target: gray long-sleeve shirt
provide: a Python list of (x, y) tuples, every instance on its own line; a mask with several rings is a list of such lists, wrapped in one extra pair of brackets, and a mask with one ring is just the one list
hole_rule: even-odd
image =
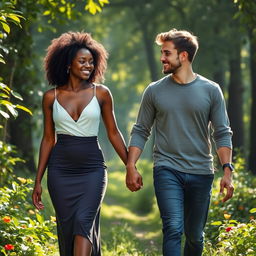
[(182, 172), (196, 174), (210, 174), (214, 172), (213, 163), (213, 157), (211, 152), (210, 129), (211, 125), (213, 129), (212, 136), (217, 148), (224, 147), (232, 148), (232, 141), (231, 143), (232, 132), (230, 128), (224, 98), (219, 85), (199, 75), (195, 80), (187, 84), (178, 84), (168, 75), (163, 78), (150, 84), (144, 91), (140, 108), (137, 120), (131, 132), (130, 146), (138, 147), (143, 150), (145, 144), (151, 132), (152, 125), (155, 121), (154, 166), (167, 166)]

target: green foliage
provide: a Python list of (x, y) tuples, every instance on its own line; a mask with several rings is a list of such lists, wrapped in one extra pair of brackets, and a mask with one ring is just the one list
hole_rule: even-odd
[(240, 223), (234, 220), (230, 220), (223, 224), (219, 227), (219, 231), (218, 242), (214, 248), (211, 243), (207, 243), (205, 250), (208, 256), (210, 251), (210, 255), (215, 256), (216, 255), (232, 256), (236, 255), (239, 256), (243, 256), (247, 255), (250, 256), (254, 256), (256, 251), (255, 237), (256, 235), (256, 221), (252, 220), (247, 223)]
[(18, 177), (16, 179), (13, 175), (11, 183), (7, 186), (0, 188), (0, 214), (1, 218), (0, 223), (0, 248), (1, 255), (35, 256), (35, 255), (42, 256), (51, 255), (56, 249), (54, 245), (56, 241), (56, 235), (53, 234), (52, 230), (55, 226), (54, 218), (52, 221), (45, 221), (39, 212), (33, 210), (31, 202), (29, 199), (32, 189), (32, 180)]
[[(83, 13), (79, 10), (78, 5), (80, 8), (80, 1), (72, 1), (72, 3), (69, 1), (63, 0), (51, 1), (37, 0), (38, 4), (42, 5), (44, 10), (43, 14), (44, 16), (48, 16), (49, 20), (50, 21), (61, 18), (61, 17), (66, 18), (70, 20), (76, 18), (76, 16), (80, 17)], [(109, 0), (96, 0), (98, 1), (91, 0), (87, 0), (85, 5), (83, 6), (83, 10), (87, 11), (92, 14), (94, 15), (102, 11), (102, 7), (107, 4), (109, 4)]]
[(20, 23), (23, 18), (20, 13), (16, 10), (15, 9), (15, 5), (10, 1), (5, 1), (5, 0), (0, 2), (0, 39), (4, 38), (5, 37), (5, 33), (9, 34), (11, 30), (10, 25), (9, 23), (13, 23), (21, 27)]
[[(29, 109), (24, 106), (17, 104), (12, 103), (10, 100), (11, 96), (17, 99), (22, 101), (23, 100), (20, 94), (12, 90), (5, 84), (1, 82), (0, 83), (0, 114), (3, 118), (7, 119), (10, 118), (9, 112), (15, 119), (18, 115), (17, 109), (21, 109), (27, 112), (32, 115), (32, 113)], [(5, 1), (3, 1), (0, 6), (0, 24), (3, 26), (0, 26), (0, 49), (4, 49), (1, 47), (2, 43), (2, 39), (7, 37), (7, 34), (9, 34), (11, 29), (9, 23), (13, 23), (21, 27), (20, 22), (21, 24), (21, 19), (23, 18), (18, 11), (14, 10), (15, 7), (13, 3)], [(0, 56), (0, 61), (1, 63), (5, 64), (2, 53)], [(0, 78), (0, 82), (2, 80), (1, 76)]]
[(102, 247), (104, 256), (130, 256), (128, 255), (135, 256), (145, 256), (143, 255), (151, 256), (160, 255), (158, 254), (157, 253), (157, 248), (152, 245), (150, 248), (146, 248), (146, 249), (141, 246), (142, 245), (138, 238), (135, 237), (134, 234), (131, 229), (128, 225), (127, 223), (113, 223), (113, 228), (112, 226), (109, 236), (111, 238), (106, 241), (103, 241), (103, 245)]
[(32, 112), (27, 108), (26, 107), (19, 104), (15, 104), (10, 101), (10, 97), (12, 96), (17, 99), (19, 100), (23, 100), (20, 94), (12, 90), (6, 85), (0, 82), (0, 115), (6, 119), (10, 118), (9, 112), (15, 119), (18, 115), (18, 113), (17, 109), (21, 109), (21, 110), (25, 111), (31, 115), (32, 115)]
[(256, 206), (256, 177), (246, 170), (245, 165), (245, 159), (238, 156), (235, 160), (235, 171), (233, 177), (233, 181), (235, 189), (233, 198), (225, 203), (222, 202), (223, 195), (219, 195), (219, 190), (220, 178), (216, 178), (214, 183), (211, 204), (208, 217), (208, 222), (206, 228), (207, 239), (208, 239), (213, 243), (215, 243), (219, 233), (219, 226), (226, 223), (227, 219), (235, 220), (239, 222), (247, 223), (250, 219), (255, 217), (249, 211)]
[(12, 179), (12, 175), (11, 175), (15, 166), (17, 162), (24, 162), (24, 160), (23, 160), (17, 156), (15, 149), (15, 147), (9, 144), (7, 144), (2, 141), (0, 141), (0, 171), (1, 169), (0, 176), (0, 185), (4, 185), (4, 184), (8, 183), (9, 180)]
[(256, 15), (255, 17), (256, 9), (256, 3), (255, 1), (241, 0), (233, 0), (235, 4), (238, 8), (238, 13), (237, 11), (236, 17), (239, 17), (244, 24), (245, 24), (247, 28), (254, 30), (255, 33), (256, 31), (256, 27), (255, 29), (256, 21)]
[(256, 177), (250, 174), (250, 172), (246, 171), (244, 158), (237, 156), (235, 160), (235, 171), (233, 177), (235, 190), (233, 198), (225, 203), (221, 202), (223, 195), (219, 195), (219, 186), (220, 178), (215, 180), (212, 198), (212, 202), (210, 208), (207, 225), (205, 230), (206, 234), (206, 238), (205, 255), (210, 255), (214, 256), (221, 255), (227, 256), (240, 255), (255, 255), (256, 249), (255, 243), (256, 225), (255, 219), (256, 205)]

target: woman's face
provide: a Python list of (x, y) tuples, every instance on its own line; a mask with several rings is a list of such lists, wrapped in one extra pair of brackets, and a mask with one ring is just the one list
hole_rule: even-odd
[(77, 53), (70, 66), (69, 72), (70, 70), (70, 76), (73, 76), (78, 78), (82, 80), (88, 80), (90, 77), (94, 69), (94, 61), (93, 57), (91, 53), (88, 49), (84, 48), (81, 48)]

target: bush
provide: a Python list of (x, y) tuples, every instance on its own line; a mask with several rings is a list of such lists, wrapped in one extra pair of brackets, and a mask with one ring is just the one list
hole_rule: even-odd
[(24, 160), (23, 160), (17, 156), (16, 157), (16, 152), (15, 147), (2, 141), (0, 141), (0, 171), (1, 169), (0, 176), (0, 185), (3, 185), (8, 183), (8, 182), (12, 177), (13, 170), (17, 162), (24, 162)]
[(256, 255), (256, 245), (255, 241), (256, 233), (256, 221), (252, 220), (247, 223), (240, 223), (234, 220), (230, 220), (220, 226), (219, 229), (218, 243), (216, 245), (215, 250), (211, 243), (206, 244), (205, 252), (207, 250), (207, 255), (218, 256), (216, 255), (231, 256), (252, 256)]
[(32, 189), (32, 180), (28, 179), (12, 177), (12, 181), (9, 186), (7, 186), (0, 188), (0, 214), (1, 218), (0, 223), (0, 249), (1, 255), (36, 256), (34, 255), (42, 256), (51, 255), (55, 250), (56, 235), (52, 231), (55, 226), (55, 219), (45, 221), (38, 211), (34, 211), (31, 202), (28, 198), (30, 198)]
[(233, 198), (224, 203), (221, 202), (223, 196), (219, 194), (219, 187), (221, 176), (220, 178), (216, 178), (213, 186), (213, 190), (207, 225), (205, 230), (206, 234), (206, 238), (213, 244), (215, 244), (219, 235), (219, 226), (226, 222), (226, 220), (235, 220), (241, 223), (246, 223), (255, 217), (250, 213), (250, 209), (254, 208), (256, 205), (256, 177), (246, 170), (245, 166), (245, 162), (244, 158), (238, 156), (235, 160), (235, 171), (233, 177), (233, 181), (235, 189)]

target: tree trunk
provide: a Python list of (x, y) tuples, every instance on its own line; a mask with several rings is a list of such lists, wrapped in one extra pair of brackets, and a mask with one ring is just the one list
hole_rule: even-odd
[(241, 73), (241, 45), (239, 41), (234, 48), (232, 55), (230, 57), (230, 77), (228, 105), (228, 113), (233, 134), (233, 147), (235, 148), (242, 149), (244, 145), (244, 138), (243, 115), (243, 89)]
[[(219, 84), (222, 90), (224, 90), (225, 84), (224, 74), (224, 70), (225, 69), (221, 68), (220, 69), (214, 72), (213, 75), (213, 81), (214, 81)], [(220, 63), (217, 64), (220, 65)]]
[(251, 107), (251, 111), (250, 130), (250, 142), (249, 163), (249, 168), (252, 172), (252, 173), (256, 175), (256, 36), (253, 37), (253, 33), (251, 30), (250, 37), (250, 52), (251, 60), (250, 58), (251, 88), (251, 100), (252, 98)]

